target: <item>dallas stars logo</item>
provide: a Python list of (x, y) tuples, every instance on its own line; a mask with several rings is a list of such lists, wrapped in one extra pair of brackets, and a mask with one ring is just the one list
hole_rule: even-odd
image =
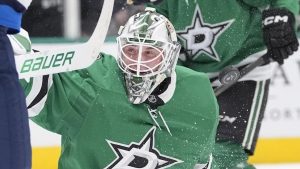
[(216, 61), (220, 61), (220, 57), (216, 51), (215, 49), (215, 45), (218, 38), (228, 27), (232, 24), (233, 20), (231, 20), (216, 24), (211, 25), (213, 24), (204, 23), (199, 6), (197, 4), (195, 11), (193, 19), (193, 24), (190, 26), (186, 27), (184, 31), (180, 31), (176, 32), (180, 35), (179, 37), (184, 41), (187, 51), (194, 61), (201, 53), (204, 53), (214, 60)]
[(155, 139), (154, 135), (157, 127), (152, 127), (140, 142), (141, 143), (131, 143), (130, 145), (126, 145), (107, 140), (107, 141), (117, 157), (112, 163), (108, 165), (105, 169), (160, 169), (164, 169), (172, 166), (179, 163), (182, 163), (183, 161), (164, 155), (159, 152), (155, 147)]

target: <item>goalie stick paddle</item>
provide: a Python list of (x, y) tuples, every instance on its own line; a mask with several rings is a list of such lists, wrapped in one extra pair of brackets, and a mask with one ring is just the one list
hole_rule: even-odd
[(100, 52), (104, 42), (111, 18), (114, 4), (114, 0), (104, 0), (102, 9), (96, 26), (94, 31), (92, 35), (88, 41), (82, 44), (74, 45), (59, 49), (51, 49), (34, 53), (29, 54), (21, 55), (15, 57), (17, 70), (19, 75), (20, 79), (39, 76), (44, 75), (81, 69), (85, 68), (91, 65), (97, 58)]
[(214, 89), (214, 92), (216, 96), (218, 96), (229, 88), (233, 85), (240, 79), (257, 67), (269, 62), (269, 58), (266, 53), (265, 55), (264, 55), (256, 60), (256, 61), (248, 65), (240, 70), (235, 69), (237, 68), (232, 67), (232, 70), (224, 69), (227, 71), (225, 72), (221, 72), (219, 78), (220, 81), (222, 85)]

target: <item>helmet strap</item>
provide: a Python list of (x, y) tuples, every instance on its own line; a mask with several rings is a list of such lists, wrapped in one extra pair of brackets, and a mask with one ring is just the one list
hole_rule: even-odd
[(163, 105), (169, 101), (173, 95), (175, 90), (176, 78), (176, 72), (172, 73), (171, 77), (169, 77), (165, 78), (163, 82), (158, 85), (154, 90), (148, 97), (145, 101), (146, 104), (152, 109), (157, 109), (158, 107)]
[(155, 89), (148, 97), (145, 101), (146, 104), (152, 109), (156, 109), (160, 106), (164, 105), (165, 103), (159, 96), (159, 94), (163, 93), (167, 89), (169, 85), (171, 80), (170, 80), (171, 78), (169, 77), (165, 79), (160, 85), (155, 88)]

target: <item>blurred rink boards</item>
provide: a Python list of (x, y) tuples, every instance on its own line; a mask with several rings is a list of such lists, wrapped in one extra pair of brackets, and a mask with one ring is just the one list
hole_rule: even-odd
[[(281, 67), (275, 64), (273, 79), (270, 89), (269, 100), (266, 111), (255, 155), (249, 159), (251, 163), (259, 164), (270, 163), (300, 163), (300, 52), (297, 52)], [(56, 134), (51, 133), (41, 128), (32, 122), (30, 122), (31, 132), (31, 137), (33, 149), (33, 169), (57, 169), (58, 158), (60, 151), (60, 137)], [(104, 45), (103, 52), (116, 56), (117, 47), (115, 43), (109, 42)], [(34, 49), (43, 50), (45, 49), (61, 47), (69, 44), (34, 44)]]

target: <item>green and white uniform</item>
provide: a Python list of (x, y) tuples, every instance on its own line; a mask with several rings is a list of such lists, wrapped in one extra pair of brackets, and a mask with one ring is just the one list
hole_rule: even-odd
[(186, 66), (195, 70), (203, 72), (217, 72), (223, 69), (225, 66), (237, 64), (244, 60), (245, 64), (262, 55), (265, 47), (262, 37), (261, 22), (261, 9), (265, 8), (269, 6), (274, 7), (284, 7), (290, 10), (296, 15), (298, 12), (298, 5), (295, 4), (296, 0), (235, 0), (231, 1), (217, 0), (164, 0), (156, 6), (152, 5), (148, 5), (155, 7), (158, 12), (166, 16), (173, 24), (185, 50), (188, 55), (186, 58), (182, 58)]
[(160, 116), (155, 119), (161, 128), (156, 127), (148, 111), (146, 104), (133, 105), (129, 102), (123, 85), (124, 81), (116, 62), (112, 56), (103, 54), (93, 65), (86, 69), (32, 79), (28, 82), (22, 80), (29, 106), (29, 112), (34, 116), (32, 120), (46, 129), (62, 135), (62, 149), (59, 161), (59, 169), (95, 169), (124, 167), (152, 169), (160, 168), (191, 169), (198, 163), (205, 165), (211, 165), (211, 155), (215, 137), (217, 124), (218, 108), (209, 80), (205, 75), (180, 66), (176, 67), (176, 89), (172, 98), (164, 105), (158, 108), (170, 130), (172, 135), (169, 134)]
[[(210, 76), (213, 86), (217, 86), (221, 83), (216, 79), (219, 72), (229, 65), (234, 65), (238, 67), (244, 66), (254, 61), (259, 57), (266, 53), (265, 46), (262, 35), (262, 10), (268, 8), (287, 8), (296, 15), (299, 10), (299, 2), (295, 0), (192, 0), (162, 0), (155, 5), (149, 3), (149, 6), (156, 8), (158, 12), (166, 16), (173, 24), (184, 49), (181, 56), (181, 60), (180, 64), (197, 71), (206, 73)], [(220, 120), (217, 133), (217, 144), (214, 155), (221, 168), (228, 168), (233, 169), (241, 167), (245, 169), (253, 168), (253, 166), (247, 164), (247, 154), (243, 154), (245, 149), (249, 154), (253, 154), (256, 144), (267, 101), (270, 80), (272, 73), (272, 68), (271, 64), (258, 67), (242, 78), (239, 82), (217, 97), (220, 109)], [(198, 90), (203, 89), (199, 86)]]

